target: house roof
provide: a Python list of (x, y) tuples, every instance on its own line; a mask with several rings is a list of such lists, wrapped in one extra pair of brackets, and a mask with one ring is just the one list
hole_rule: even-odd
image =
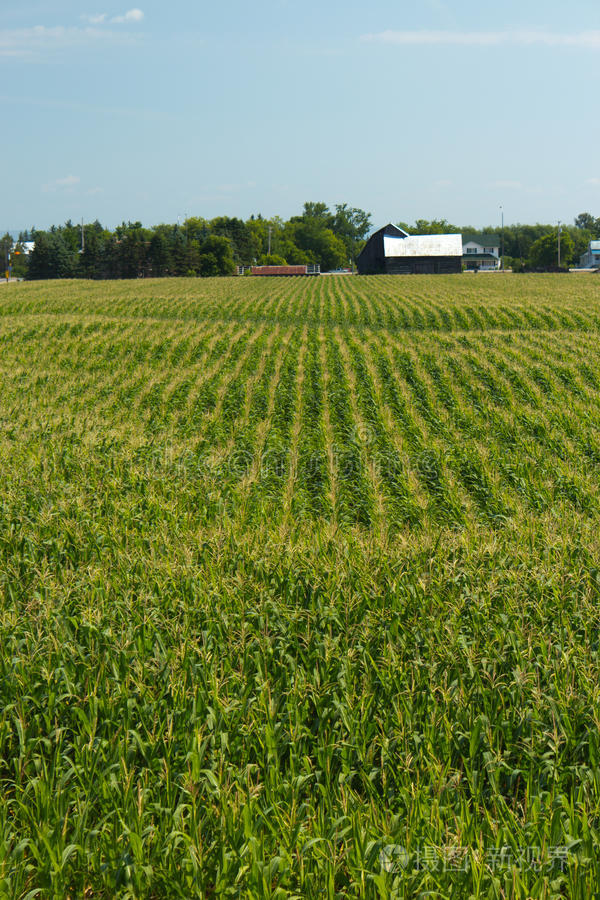
[(427, 235), (397, 237), (384, 234), (383, 240), (384, 246), (384, 254), (385, 258), (408, 257), (456, 256), (463, 257), (461, 234)]
[(462, 237), (463, 244), (470, 243), (474, 243), (483, 246), (499, 247), (501, 242), (498, 234), (488, 233), (479, 235), (475, 234), (464, 234)]
[(482, 252), (480, 253), (473, 253), (463, 254), (463, 258), (465, 261), (474, 260), (493, 260), (497, 262), (500, 261), (498, 257), (491, 253)]

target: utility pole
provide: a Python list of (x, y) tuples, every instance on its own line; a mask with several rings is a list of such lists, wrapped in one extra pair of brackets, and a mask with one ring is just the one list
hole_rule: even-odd
[(272, 226), (268, 226), (268, 254), (270, 257), (271, 253), (271, 242)]
[(504, 219), (503, 206), (500, 206), (501, 214), (501, 270), (504, 271)]
[(85, 244), (84, 227), (83, 218), (82, 216), (81, 223), (81, 251), (80, 249), (81, 254), (83, 254), (85, 250)]
[(558, 224), (558, 267), (560, 270), (561, 264), (561, 223), (559, 219)]
[(5, 246), (6, 250), (6, 269), (5, 273), (6, 281), (9, 282), (12, 274), (11, 256), (11, 252), (15, 252), (12, 249), (12, 239), (8, 239)]

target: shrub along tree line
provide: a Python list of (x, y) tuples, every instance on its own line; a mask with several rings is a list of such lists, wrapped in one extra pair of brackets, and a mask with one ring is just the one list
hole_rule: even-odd
[[(82, 227), (71, 222), (42, 231), (35, 228), (20, 235), (15, 250), (26, 241), (35, 241), (35, 248), (29, 257), (13, 252), (11, 259), (14, 275), (34, 279), (61, 278), (132, 278), (144, 276), (211, 276), (233, 274), (237, 265), (318, 263), (326, 271), (353, 264), (371, 229), (371, 215), (363, 210), (338, 203), (332, 211), (324, 202), (306, 202), (301, 213), (285, 221), (279, 217), (263, 218), (260, 214), (245, 220), (223, 216), (209, 220), (199, 217), (190, 217), (180, 224), (163, 224), (147, 228), (139, 222), (123, 223), (111, 231), (96, 221)], [(514, 269), (552, 267), (557, 263), (557, 227), (543, 224), (529, 225), (515, 224), (504, 227), (505, 265)], [(571, 226), (561, 226), (561, 263), (566, 266), (577, 262), (591, 240), (600, 238), (600, 219), (582, 212)], [(411, 234), (458, 233), (481, 234), (498, 232), (497, 228), (476, 229), (470, 226), (456, 226), (444, 219), (432, 220), (419, 219), (412, 225), (398, 223)], [(13, 242), (8, 233), (0, 241), (3, 260)]]

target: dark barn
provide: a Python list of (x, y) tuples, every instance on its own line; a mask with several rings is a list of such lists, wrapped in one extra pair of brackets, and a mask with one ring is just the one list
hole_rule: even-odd
[(357, 259), (358, 274), (443, 274), (460, 273), (462, 269), (462, 237), (458, 234), (410, 236), (400, 228), (392, 224), (388, 224), (370, 237)]

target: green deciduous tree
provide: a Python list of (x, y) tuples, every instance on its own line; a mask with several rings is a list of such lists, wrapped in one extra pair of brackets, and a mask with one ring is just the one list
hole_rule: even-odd
[(593, 238), (600, 236), (600, 218), (595, 218), (589, 213), (585, 212), (578, 215), (575, 220), (575, 227), (584, 230), (591, 232)]
[(258, 265), (283, 266), (288, 264), (287, 260), (282, 256), (275, 254), (262, 254), (258, 260)]
[(213, 235), (218, 235), (229, 239), (234, 260), (235, 263), (241, 265), (250, 265), (254, 256), (254, 245), (252, 233), (241, 219), (226, 217), (219, 217), (210, 221), (210, 230)]
[(446, 219), (434, 220), (417, 219), (414, 226), (408, 232), (415, 235), (443, 234), (454, 234), (461, 231), (458, 227), (449, 223)]
[(216, 235), (209, 235), (200, 248), (198, 272), (201, 276), (218, 275), (230, 275), (235, 273), (235, 263), (230, 240), (224, 236)]
[(360, 208), (351, 208), (345, 203), (336, 205), (334, 214), (332, 218), (330, 227), (333, 232), (344, 244), (346, 248), (347, 258), (353, 262), (361, 251), (371, 227), (371, 220), (370, 215)]
[[(313, 212), (316, 207), (320, 212), (324, 204), (304, 204), (312, 208), (311, 214), (292, 218), (285, 228), (285, 237), (298, 247), (308, 257), (307, 262), (318, 263), (323, 271), (339, 268), (347, 262), (347, 252), (343, 241), (325, 224), (326, 218)], [(286, 258), (292, 263), (291, 254), (286, 253)]]
[[(535, 268), (552, 268), (558, 266), (558, 228), (552, 232), (544, 235), (536, 240), (532, 245), (530, 249), (529, 256), (531, 266)], [(567, 231), (561, 232), (561, 266), (568, 266), (572, 261), (574, 246), (573, 240)]]

